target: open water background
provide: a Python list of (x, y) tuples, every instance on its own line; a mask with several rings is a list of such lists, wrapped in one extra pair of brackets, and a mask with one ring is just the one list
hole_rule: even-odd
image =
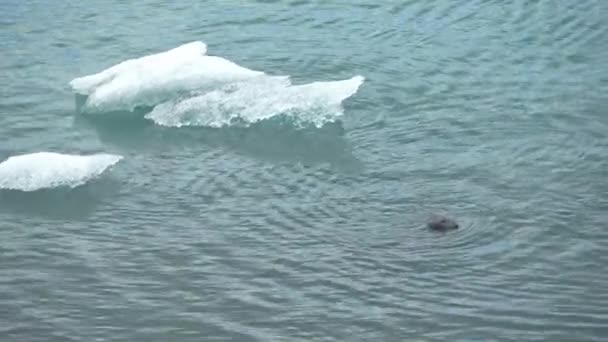
[[(126, 158), (96, 181), (75, 189), (53, 189), (26, 193), (0, 190), (0, 339), (5, 341), (607, 341), (608, 329), (608, 3), (600, 0), (411, 1), (136, 1), (63, 1), (5, 0), (0, 2), (0, 160), (19, 153), (46, 151), (81, 154), (99, 152), (120, 154)], [(78, 114), (67, 82), (125, 60), (165, 50), (196, 39), (206, 42), (210, 53), (270, 74), (290, 75), (298, 83), (344, 79), (360, 73), (366, 78), (358, 93), (345, 101), (341, 121), (318, 127), (301, 128), (271, 120), (244, 127), (162, 127), (148, 121), (90, 119)], [(427, 215), (438, 212), (453, 216), (462, 227), (445, 235), (426, 230)]]

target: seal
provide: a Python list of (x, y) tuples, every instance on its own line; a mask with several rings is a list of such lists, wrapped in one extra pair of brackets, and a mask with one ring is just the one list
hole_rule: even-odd
[(434, 217), (430, 219), (427, 225), (431, 230), (444, 232), (445, 231), (458, 229), (459, 225), (453, 220), (449, 218), (442, 216), (434, 216)]

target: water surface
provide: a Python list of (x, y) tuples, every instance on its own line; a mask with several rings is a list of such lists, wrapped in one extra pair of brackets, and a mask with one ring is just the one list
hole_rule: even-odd
[[(0, 160), (16, 154), (43, 151), (80, 154), (113, 153), (125, 159), (95, 181), (74, 189), (51, 189), (32, 192), (0, 191), (0, 336), (2, 341), (220, 341), (603, 341), (608, 335), (607, 253), (608, 167), (608, 5), (601, 0), (475, 1), (314, 1), (226, 3), (186, 1), (89, 1), (85, 3), (10, 0), (0, 3), (0, 45)], [(208, 44), (209, 53), (272, 75), (290, 75), (294, 83), (341, 80), (362, 74), (366, 79), (356, 94), (344, 101), (344, 116), (321, 127), (300, 127), (278, 117), (246, 126), (208, 127), (165, 127), (143, 119), (90, 118), (77, 113), (68, 82), (125, 60), (165, 50), (197, 39)], [(437, 235), (424, 227), (427, 215), (439, 212), (458, 219), (461, 230)]]

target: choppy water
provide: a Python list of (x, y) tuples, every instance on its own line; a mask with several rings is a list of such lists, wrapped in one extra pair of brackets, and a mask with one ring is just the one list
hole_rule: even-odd
[[(608, 335), (608, 181), (608, 3), (599, 0), (421, 1), (373, 1), (211, 2), (115, 1), (59, 2), (6, 0), (0, 3), (0, 160), (19, 154), (48, 151), (70, 154), (111, 153), (125, 158), (85, 186), (32, 191), (0, 190), (0, 341), (406, 341), (605, 341)], [(362, 74), (366, 81), (343, 104), (342, 117), (302, 107), (295, 117), (323, 118), (321, 127), (301, 125), (281, 115), (220, 128), (206, 117), (192, 125), (162, 125), (146, 119), (106, 115), (91, 117), (76, 112), (75, 98), (67, 84), (74, 78), (95, 73), (121, 61), (167, 50), (197, 39), (206, 43), (210, 54), (271, 75), (289, 75), (294, 84), (343, 80)], [(461, 230), (435, 235), (424, 227), (428, 214), (445, 212), (459, 221)], [(238, 95), (222, 110), (264, 117), (268, 107), (252, 112), (251, 102), (240, 103)], [(248, 102), (270, 98), (273, 111), (287, 101), (280, 92), (252, 92)], [(33, 161), (30, 167), (47, 168), (49, 164)], [(207, 115), (211, 107), (206, 108), (191, 115)]]

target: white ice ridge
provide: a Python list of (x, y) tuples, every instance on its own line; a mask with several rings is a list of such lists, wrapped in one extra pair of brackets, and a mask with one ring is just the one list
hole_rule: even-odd
[(342, 102), (357, 92), (364, 80), (364, 76), (355, 76), (349, 79), (336, 81), (317, 82), (301, 85), (291, 85), (288, 78), (280, 77), (268, 77), (236, 83), (229, 86), (195, 96), (176, 99), (159, 104), (149, 113), (145, 117), (160, 125), (177, 127), (186, 126), (201, 126), (218, 127), (231, 125), (235, 122), (249, 124), (264, 120), (280, 115), (288, 116), (297, 123), (311, 123), (318, 127), (326, 123), (331, 122), (343, 114)]
[(153, 54), (139, 58), (131, 59), (122, 62), (106, 69), (96, 74), (80, 77), (75, 79), (70, 82), (73, 91), (83, 95), (89, 95), (98, 87), (112, 81), (117, 76), (134, 68), (137, 68), (142, 65), (151, 65), (172, 62), (177, 62), (205, 55), (207, 52), (207, 48), (205, 44), (197, 41), (182, 45), (170, 50), (164, 52)]
[(38, 152), (34, 153), (12, 156), (0, 164), (0, 189), (27, 191), (35, 191), (40, 189), (67, 186), (72, 188), (84, 184), (100, 175), (106, 170), (120, 161), (123, 157), (118, 155), (108, 154), (78, 155), (63, 154), (51, 152)]
[(98, 73), (77, 78), (71, 81), (70, 85), (73, 91), (78, 94), (88, 96), (83, 106), (84, 111), (102, 111), (131, 110), (138, 106), (153, 106), (163, 101), (170, 99), (179, 94), (202, 89), (214, 89), (229, 83), (236, 82), (264, 75), (262, 71), (255, 71), (240, 66), (230, 61), (220, 57), (206, 55), (207, 47), (203, 42), (195, 41), (170, 50), (121, 62)]

